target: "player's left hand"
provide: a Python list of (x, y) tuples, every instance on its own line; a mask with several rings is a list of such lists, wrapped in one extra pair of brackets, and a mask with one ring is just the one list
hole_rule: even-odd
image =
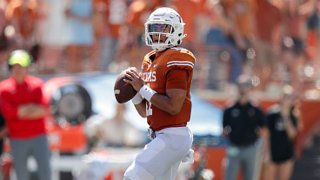
[(144, 82), (141, 76), (138, 72), (136, 68), (134, 67), (129, 67), (129, 68), (125, 70), (126, 78), (128, 79), (124, 79), (124, 81), (131, 84), (136, 91), (139, 91), (144, 84)]

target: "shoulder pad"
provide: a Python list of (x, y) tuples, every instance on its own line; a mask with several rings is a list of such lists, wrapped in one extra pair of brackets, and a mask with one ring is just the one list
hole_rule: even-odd
[(168, 68), (175, 68), (192, 70), (194, 67), (196, 60), (193, 54), (189, 50), (182, 48), (172, 48), (166, 53), (167, 65)]
[(185, 54), (190, 56), (194, 58), (195, 60), (195, 57), (192, 52), (187, 49), (180, 47), (175, 47), (170, 49), (167, 51), (171, 54)]

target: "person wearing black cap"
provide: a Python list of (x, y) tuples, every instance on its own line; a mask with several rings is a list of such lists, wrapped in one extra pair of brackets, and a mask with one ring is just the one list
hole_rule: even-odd
[(38, 170), (39, 180), (51, 180), (50, 160), (49, 162), (50, 153), (46, 134), (45, 119), (48, 109), (43, 97), (42, 90), (42, 80), (28, 74), (28, 68), (31, 64), (33, 58), (24, 50), (14, 50), (10, 55), (8, 59), (8, 65), (10, 72), (10, 77), (0, 82), (1, 89), (0, 94), (1, 109), (6, 123), (8, 135), (14, 167), (17, 175), (17, 180), (22, 180), (29, 179), (30, 175), (28, 171), (27, 162), (29, 155), (31, 155), (36, 159)]
[(227, 149), (227, 154), (226, 175), (225, 173), (226, 180), (236, 180), (239, 169), (242, 169), (243, 179), (246, 180), (255, 180), (259, 179), (260, 161), (259, 154), (261, 147), (260, 135), (264, 134), (265, 128), (265, 116), (263, 112), (259, 107), (252, 103), (249, 97), (250, 92), (253, 87), (252, 82), (250, 78), (245, 76), (240, 76), (238, 84), (238, 90), (239, 96), (236, 102), (231, 106), (226, 108), (223, 113), (223, 126), (224, 130), (223, 132), (229, 142), (229, 145)]

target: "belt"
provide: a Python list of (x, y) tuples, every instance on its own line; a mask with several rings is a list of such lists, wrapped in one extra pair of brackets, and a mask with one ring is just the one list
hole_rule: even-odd
[(186, 126), (184, 126), (180, 127), (175, 127), (165, 128), (158, 131), (155, 131), (150, 128), (148, 130), (148, 137), (150, 140), (154, 139), (157, 135), (162, 134), (168, 134), (183, 135), (187, 133), (185, 132), (190, 132), (189, 128), (182, 128)]
[(155, 138), (156, 136), (155, 130), (154, 132), (151, 128), (148, 128), (148, 138), (151, 140)]

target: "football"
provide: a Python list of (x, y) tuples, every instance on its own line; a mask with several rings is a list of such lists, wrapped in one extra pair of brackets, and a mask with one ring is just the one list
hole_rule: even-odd
[(122, 74), (119, 74), (115, 82), (114, 89), (114, 91), (115, 97), (118, 103), (125, 103), (132, 99), (136, 94), (137, 92), (132, 86), (132, 85), (123, 81), (126, 77), (124, 72), (120, 73)]

